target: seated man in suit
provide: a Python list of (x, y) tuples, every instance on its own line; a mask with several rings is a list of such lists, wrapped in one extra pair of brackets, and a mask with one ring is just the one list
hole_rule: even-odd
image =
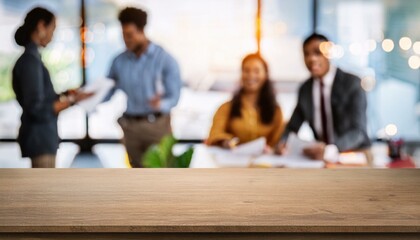
[(320, 47), (323, 42), (329, 42), (325, 36), (314, 33), (304, 41), (303, 48), (305, 64), (311, 74), (311, 78), (303, 83), (299, 90), (297, 105), (276, 149), (279, 154), (285, 153), (285, 145), (288, 135), (292, 132), (297, 133), (304, 121), (308, 122), (318, 142), (312, 146), (304, 149), (304, 154), (310, 158), (315, 159), (321, 159), (329, 161), (336, 161), (338, 157), (339, 152), (364, 149), (370, 147), (370, 141), (366, 132), (367, 124), (366, 113), (367, 103), (365, 93), (361, 86), (361, 80), (357, 77), (347, 73), (331, 65), (328, 58), (322, 53)]

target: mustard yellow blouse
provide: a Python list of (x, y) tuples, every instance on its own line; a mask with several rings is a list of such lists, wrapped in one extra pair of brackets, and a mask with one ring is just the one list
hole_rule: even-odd
[(273, 147), (277, 144), (284, 129), (283, 118), (280, 107), (277, 107), (273, 121), (267, 125), (261, 122), (258, 110), (255, 107), (248, 105), (243, 101), (240, 118), (229, 119), (231, 107), (231, 102), (224, 103), (217, 111), (214, 116), (213, 123), (209, 136), (207, 140), (207, 144), (212, 145), (216, 145), (225, 140), (229, 140), (235, 137), (239, 138), (241, 144), (263, 137), (267, 138), (267, 145)]

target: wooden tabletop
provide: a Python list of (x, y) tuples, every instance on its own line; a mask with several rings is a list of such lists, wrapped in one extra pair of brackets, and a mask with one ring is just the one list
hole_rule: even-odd
[(20, 169), (0, 169), (0, 232), (200, 232), (411, 232), (420, 232), (420, 170), (413, 169), (397, 170), (351, 169), (321, 170), (265, 169)]

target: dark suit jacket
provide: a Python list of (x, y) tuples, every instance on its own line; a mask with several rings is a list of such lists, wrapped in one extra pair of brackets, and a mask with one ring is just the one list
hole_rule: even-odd
[(22, 157), (28, 157), (32, 158), (45, 154), (56, 154), (59, 142), (57, 127), (57, 116), (54, 111), (53, 104), (58, 97), (54, 90), (48, 71), (43, 64), (39, 53), (37, 47), (34, 43), (30, 43), (25, 47), (25, 51), (17, 61), (13, 70), (13, 78), (12, 83), (16, 98), (22, 108), (23, 112), (21, 118), (21, 126), (19, 131), (18, 140), (22, 153)]
[[(337, 69), (336, 74), (332, 88), (331, 97), (331, 104), (334, 132), (334, 143), (340, 151), (344, 151), (362, 149), (370, 146), (370, 141), (366, 132), (367, 126), (366, 110), (367, 106), (366, 94), (361, 86), (361, 80), (357, 77)], [(308, 122), (314, 133), (315, 139), (320, 140), (320, 138), (315, 130), (314, 123), (314, 111), (313, 96), (312, 92), (314, 79), (310, 78), (299, 88), (298, 102), (290, 120), (282, 137), (282, 140), (286, 140), (290, 132), (298, 132), (303, 122)]]

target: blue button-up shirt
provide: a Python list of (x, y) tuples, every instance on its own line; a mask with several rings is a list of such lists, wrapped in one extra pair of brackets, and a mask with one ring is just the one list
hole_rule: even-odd
[[(120, 89), (126, 93), (127, 97), (127, 105), (126, 114), (133, 115), (142, 115), (156, 112), (169, 113), (171, 109), (176, 105), (180, 97), (181, 83), (179, 66), (174, 58), (161, 47), (153, 43), (149, 43), (148, 47), (144, 53), (138, 58), (133, 52), (127, 50), (116, 57), (112, 63), (108, 77), (114, 80), (116, 84), (114, 89)], [(149, 101), (157, 95), (160, 95), (160, 110), (155, 110), (150, 106)]]

